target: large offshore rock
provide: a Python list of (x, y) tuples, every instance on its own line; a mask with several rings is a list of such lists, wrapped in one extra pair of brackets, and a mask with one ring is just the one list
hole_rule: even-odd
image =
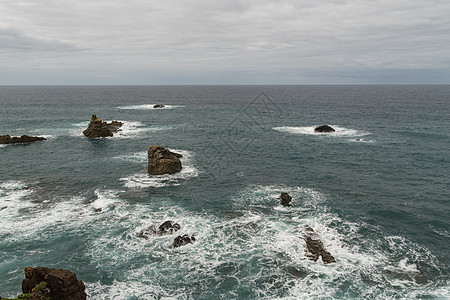
[(114, 136), (113, 135), (113, 133), (117, 132), (119, 129), (123, 124), (122, 122), (117, 121), (113, 121), (109, 123), (105, 122), (103, 122), (101, 118), (97, 117), (94, 113), (91, 118), (91, 120), (87, 128), (83, 132), (84, 135), (91, 138), (108, 137)]
[(20, 137), (11, 137), (11, 136), (7, 134), (8, 135), (0, 135), (0, 144), (4, 144), (23, 143), (28, 143), (33, 142), (47, 140), (43, 137), (37, 137), (33, 136), (23, 135)]
[(174, 174), (181, 171), (182, 167), (180, 159), (182, 156), (181, 154), (175, 153), (168, 150), (161, 146), (152, 145), (148, 151), (148, 173), (152, 175)]
[(42, 267), (31, 268), (30, 266), (25, 269), (25, 278), (22, 283), (22, 289), (23, 293), (31, 293), (37, 284), (42, 284), (42, 282), (47, 282), (46, 286), (50, 291), (50, 298), (53, 299), (78, 300), (85, 300), (86, 298), (85, 287), (82, 281), (77, 279), (76, 274), (67, 270)]

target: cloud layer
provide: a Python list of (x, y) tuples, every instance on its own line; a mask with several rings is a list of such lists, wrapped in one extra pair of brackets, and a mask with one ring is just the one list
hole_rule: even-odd
[(450, 2), (443, 0), (422, 1), (414, 0), (379, 0), (375, 1), (357, 0), (326, 0), (318, 2), (299, 0), (273, 1), (263, 0), (208, 2), (196, 0), (190, 1), (175, 0), (166, 2), (137, 0), (123, 1), (50, 0), (32, 1), (16, 1), (0, 0), (0, 84), (317, 84), (412, 83), (449, 83), (450, 77)]

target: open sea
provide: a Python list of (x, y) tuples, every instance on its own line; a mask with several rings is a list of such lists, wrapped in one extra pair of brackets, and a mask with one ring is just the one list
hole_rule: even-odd
[[(85, 283), (88, 299), (450, 299), (450, 86), (0, 86), (0, 134), (44, 136), (48, 140), (29, 144), (0, 145), (0, 296), (9, 297), (20, 295), (25, 266), (39, 266), (68, 269)], [(147, 151), (153, 143), (183, 154), (181, 172), (173, 175), (150, 176), (147, 172)], [(337, 259), (334, 265), (311, 261), (305, 255), (304, 232), (309, 225), (320, 235), (325, 248)], [(124, 122), (123, 129), (111, 138), (89, 139), (82, 134), (94, 112), (105, 121), (118, 120)], [(144, 239), (136, 237), (137, 232), (153, 224), (159, 225), (168, 219), (182, 226), (176, 234)], [(174, 236), (195, 233), (196, 242), (180, 248), (171, 248)], [(282, 191), (292, 195), (292, 207), (281, 207), (278, 198)], [(314, 133), (314, 126), (330, 124), (337, 131), (330, 134)], [(152, 109), (156, 103), (166, 104), (164, 109)]]

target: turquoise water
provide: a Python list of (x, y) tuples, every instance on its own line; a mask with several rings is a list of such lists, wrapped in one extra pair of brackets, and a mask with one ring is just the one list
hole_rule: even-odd
[[(23, 271), (28, 265), (70, 269), (84, 282), (90, 299), (314, 299), (391, 298), (450, 299), (449, 259), (450, 231), (450, 86), (107, 86), (4, 87), (0, 89), (0, 134), (45, 136), (47, 141), (24, 145), (0, 145), (0, 207), (8, 207), (0, 211), (0, 296), (13, 296), (20, 293)], [(150, 176), (146, 173), (146, 152), (152, 144), (161, 145), (183, 154), (183, 171), (176, 175)], [(141, 229), (172, 219), (181, 225), (180, 234), (196, 234), (197, 243), (176, 249), (170, 248), (174, 235), (145, 240), (135, 237)], [(305, 226), (311, 226), (320, 235), (325, 246), (336, 258), (338, 263), (327, 265), (305, 258), (303, 234)], [(111, 138), (92, 140), (82, 136), (93, 112), (106, 121), (119, 120), (125, 123), (123, 130)], [(279, 207), (277, 198), (282, 191), (293, 196), (292, 207)], [(332, 134), (314, 134), (313, 127), (328, 123), (337, 130)], [(151, 109), (155, 103), (167, 104), (165, 109)]]

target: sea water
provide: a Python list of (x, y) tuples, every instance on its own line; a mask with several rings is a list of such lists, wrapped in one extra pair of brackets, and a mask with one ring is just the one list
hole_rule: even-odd
[[(450, 179), (450, 86), (1, 86), (0, 91), (0, 134), (45, 136), (48, 140), (29, 144), (0, 145), (0, 295), (12, 297), (20, 293), (24, 267), (39, 266), (68, 269), (84, 282), (89, 299), (369, 299), (392, 298), (450, 299)], [(151, 176), (147, 174), (147, 150), (152, 145), (160, 145), (183, 155), (181, 172), (173, 175)], [(305, 255), (304, 229), (310, 225), (337, 262), (327, 265), (309, 260)], [(93, 113), (106, 121), (117, 120), (124, 122), (122, 129), (111, 138), (89, 139), (82, 135)], [(140, 240), (135, 234), (151, 225), (158, 225), (168, 219), (182, 226), (176, 234)], [(180, 248), (171, 248), (174, 236), (186, 234), (195, 234), (196, 242)], [(284, 191), (292, 196), (292, 207), (281, 207), (278, 197)], [(331, 125), (337, 131), (327, 134), (314, 132), (314, 126)], [(154, 109), (153, 104), (166, 104), (163, 109)]]

